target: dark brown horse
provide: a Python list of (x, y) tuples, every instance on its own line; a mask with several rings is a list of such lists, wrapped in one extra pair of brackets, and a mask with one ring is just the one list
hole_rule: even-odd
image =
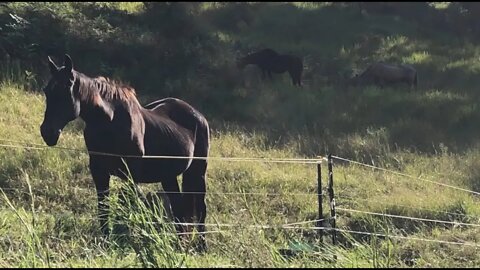
[[(56, 145), (62, 130), (69, 122), (79, 117), (85, 121), (84, 137), (87, 149), (91, 151), (132, 156), (166, 156), (207, 157), (209, 150), (209, 126), (204, 116), (184, 101), (173, 98), (167, 98), (150, 103), (144, 108), (138, 102), (134, 89), (102, 77), (92, 78), (74, 70), (71, 58), (65, 54), (64, 67), (57, 67), (49, 57), (49, 65), (51, 72), (51, 79), (43, 90), (46, 96), (46, 109), (40, 133), (48, 146)], [(200, 223), (204, 224), (207, 212), (205, 200), (207, 159), (162, 159), (129, 157), (124, 159), (130, 173), (135, 183), (148, 183), (161, 182), (170, 200), (173, 214), (176, 221), (192, 222), (195, 215)], [(120, 157), (89, 153), (89, 168), (96, 187), (98, 199), (98, 212), (102, 231), (108, 234), (108, 206), (104, 200), (109, 194), (109, 180), (112, 175), (127, 179), (127, 169)], [(183, 173), (182, 192), (180, 192), (176, 177)], [(206, 248), (205, 239), (201, 233), (200, 249)], [(198, 226), (199, 232), (205, 232), (205, 226)]]
[(249, 54), (248, 55), (237, 60), (237, 66), (242, 70), (246, 65), (251, 64), (257, 65), (262, 71), (262, 78), (265, 79), (267, 73), (271, 80), (272, 78), (272, 72), (277, 73), (283, 73), (288, 71), (294, 85), (301, 86), (301, 77), (303, 69), (303, 65), (302, 61), (299, 57), (291, 55), (280, 55), (275, 51), (271, 49), (263, 49), (263, 50)]

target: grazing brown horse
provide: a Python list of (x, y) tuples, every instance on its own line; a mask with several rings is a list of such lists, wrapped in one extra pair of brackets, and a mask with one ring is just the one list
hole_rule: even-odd
[(299, 57), (291, 55), (281, 55), (271, 49), (267, 48), (250, 54), (237, 60), (237, 66), (242, 70), (246, 65), (251, 64), (257, 65), (262, 71), (262, 78), (265, 79), (267, 73), (270, 79), (272, 79), (272, 72), (277, 73), (283, 73), (288, 71), (292, 80), (293, 85), (301, 86), (301, 77), (303, 69), (303, 65), (302, 61)]
[[(62, 130), (69, 122), (79, 117), (85, 121), (84, 137), (87, 150), (131, 157), (123, 158), (135, 183), (150, 183), (161, 182), (163, 187), (169, 198), (175, 220), (190, 222), (197, 216), (199, 223), (204, 224), (207, 212), (205, 200), (207, 159), (192, 159), (191, 157), (207, 157), (209, 150), (209, 126), (204, 116), (184, 101), (173, 98), (166, 98), (151, 103), (144, 108), (138, 102), (134, 89), (109, 80), (103, 77), (91, 78), (73, 69), (72, 59), (65, 54), (64, 67), (59, 67), (48, 57), (51, 74), (51, 79), (43, 90), (46, 96), (46, 109), (41, 129), (41, 134), (46, 144), (50, 146), (56, 145)], [(98, 211), (101, 228), (104, 233), (109, 233), (107, 224), (109, 207), (104, 200), (109, 194), (109, 180), (112, 175), (127, 179), (127, 168), (120, 157), (89, 153), (89, 168), (96, 187), (98, 199)], [(191, 158), (179, 159), (171, 159), (142, 158), (142, 156), (183, 156)], [(206, 249), (204, 234), (200, 234), (200, 250)], [(176, 176), (183, 174), (182, 189), (181, 193)], [(199, 224), (198, 229), (200, 233), (205, 232), (205, 226)]]
[(391, 85), (400, 83), (404, 83), (408, 85), (412, 88), (416, 89), (418, 81), (417, 75), (417, 71), (411, 66), (406, 64), (398, 65), (393, 64), (389, 64), (382, 62), (378, 62), (369, 66), (363, 73), (352, 78), (350, 83), (353, 85), (363, 85), (372, 83), (378, 85), (382, 87), (386, 85)]

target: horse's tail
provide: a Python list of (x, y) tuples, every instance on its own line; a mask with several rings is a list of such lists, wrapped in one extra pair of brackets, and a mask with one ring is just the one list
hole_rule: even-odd
[(194, 156), (203, 157), (207, 157), (208, 155), (210, 145), (210, 135), (208, 122), (203, 118), (199, 121), (196, 126), (195, 133), (195, 143)]
[[(198, 224), (197, 228), (202, 234), (206, 229), (204, 225), (207, 213), (206, 202), (206, 181), (207, 159), (199, 159), (195, 158), (192, 161), (188, 169), (183, 174), (182, 188), (183, 196), (183, 214), (186, 222), (194, 222), (194, 218), (196, 215)], [(210, 137), (209, 126), (205, 118), (197, 115), (195, 118), (196, 119), (196, 123), (194, 139), (194, 157), (208, 157), (210, 142)], [(206, 247), (205, 238), (201, 236), (200, 241), (200, 245), (202, 249)]]

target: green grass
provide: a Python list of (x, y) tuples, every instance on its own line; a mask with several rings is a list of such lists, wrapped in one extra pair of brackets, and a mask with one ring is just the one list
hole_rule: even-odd
[[(206, 114), (212, 129), (211, 157), (245, 157), (310, 158), (329, 153), (428, 180), (480, 192), (480, 146), (478, 142), (480, 111), (476, 103), (478, 99), (479, 48), (476, 43), (408, 17), (365, 12), (345, 3), (248, 3), (244, 4), (202, 3), (198, 11), (180, 19), (198, 26), (208, 47), (191, 36), (174, 40), (157, 33), (146, 27), (150, 24), (167, 26), (178, 23), (173, 15), (165, 22), (161, 16), (149, 23), (143, 21), (146, 7), (143, 3), (45, 3), (34, 6), (30, 3), (9, 3), (10, 9), (39, 23), (44, 22), (57, 33), (67, 32), (57, 40), (75, 55), (75, 68), (92, 76), (105, 75), (129, 81), (136, 89), (143, 104), (166, 95), (184, 99)], [(266, 224), (273, 226), (313, 219), (317, 217), (316, 166), (310, 164), (210, 161), (207, 174), (207, 223), (237, 223), (236, 228), (209, 226), (207, 238), (209, 251), (203, 255), (178, 247), (168, 228), (151, 226), (151, 222), (165, 221), (129, 194), (126, 203), (117, 197), (126, 187), (118, 178), (112, 178), (112, 227), (128, 234), (104, 239), (98, 229), (96, 193), (88, 168), (88, 154), (51, 148), (27, 149), (0, 146), (0, 187), (6, 194), (0, 193), (0, 267), (358, 267), (478, 267), (480, 263), (477, 247), (339, 233), (339, 245), (333, 247), (329, 236), (321, 245), (313, 230), (258, 229), (250, 226)], [(480, 223), (479, 196), (418, 180), (335, 161), (334, 174), (337, 208), (467, 223)], [(32, 69), (24, 69), (24, 63), (8, 60), (0, 65), (0, 144), (43, 144), (39, 129), (44, 113), (45, 99), (39, 90), (46, 77)], [(478, 243), (479, 227), (465, 227), (384, 217), (338, 209), (337, 227), (350, 230), (444, 241)], [(273, 45), (278, 52), (302, 55), (305, 65), (304, 88), (293, 87), (287, 74), (274, 74), (274, 81), (262, 81), (255, 67), (239, 71), (234, 67), (235, 54)], [(419, 73), (419, 88), (415, 91), (402, 87), (348, 87), (344, 79), (378, 60), (415, 65)], [(62, 134), (58, 146), (85, 150), (82, 132), (83, 123), (79, 120), (69, 124)], [(307, 250), (294, 256), (282, 257), (282, 248)], [(158, 183), (141, 186), (146, 193), (160, 189)], [(448, 9), (450, 3), (431, 3), (440, 12)], [(328, 204), (324, 200), (324, 212), (329, 216)], [(9, 38), (26, 33), (13, 31)], [(174, 55), (161, 58), (165, 50)], [(30, 58), (44, 65), (44, 59)], [(326, 167), (324, 163), (323, 174), (326, 186)], [(48, 13), (58, 19), (50, 22)]]
[[(94, 267), (172, 266), (203, 267), (209, 266), (274, 267), (313, 267), (342, 266), (346, 267), (407, 266), (412, 262), (416, 266), (454, 267), (463, 265), (476, 266), (479, 262), (473, 247), (467, 247), (407, 240), (386, 240), (339, 234), (341, 247), (325, 246), (327, 250), (319, 253), (306, 252), (288, 260), (279, 255), (279, 250), (297, 242), (311, 243), (314, 248), (319, 246), (311, 232), (273, 229), (252, 229), (248, 225), (261, 224), (278, 225), (312, 219), (316, 217), (316, 169), (314, 165), (211, 161), (208, 168), (207, 223), (240, 223), (238, 229), (209, 227), (210, 231), (223, 230), (207, 236), (210, 251), (202, 256), (173, 250), (166, 252), (165, 237), (149, 238), (144, 233), (156, 233), (147, 227), (150, 214), (133, 205), (114, 211), (123, 225), (129, 227), (132, 233), (128, 241), (119, 239), (102, 240), (95, 217), (96, 209), (95, 191), (88, 172), (86, 154), (52, 149), (34, 150), (2, 148), (0, 181), (17, 214), (2, 200), (3, 208), (0, 223), (0, 259), (2, 267), (63, 267), (89, 266)], [(343, 208), (425, 218), (467, 222), (477, 222), (480, 215), (478, 200), (471, 195), (435, 185), (356, 166), (349, 166), (336, 163), (334, 173), (337, 206)], [(385, 150), (378, 157), (387, 157), (378, 165), (430, 180), (470, 189), (477, 190), (479, 148), (463, 154), (454, 154), (443, 148), (434, 156), (387, 149), (383, 140), (372, 140), (371, 145)], [(338, 211), (337, 227), (353, 230), (392, 234), (402, 233), (406, 236), (451, 241), (463, 240), (476, 243), (477, 228), (458, 228), (431, 223), (379, 217)], [(1, 138), (12, 138), (15, 132), (15, 140), (42, 143), (37, 131), (42, 119), (44, 102), (42, 95), (21, 91), (17, 85), (3, 84), (0, 89), (2, 117), (0, 122)], [(230, 126), (212, 133), (211, 156), (260, 157), (304, 157), (299, 143), (278, 147), (270, 142), (268, 137), (260, 133), (252, 133)], [(78, 125), (74, 125), (61, 134), (59, 145), (84, 149), (83, 139)], [(123, 182), (115, 178), (113, 182), (116, 195)], [(260, 193), (265, 195), (227, 195), (236, 192)], [(140, 244), (151, 248), (135, 251), (134, 246)], [(144, 191), (155, 190), (154, 185), (143, 185)], [(358, 135), (357, 140), (368, 142), (368, 137)], [(337, 254), (337, 264), (330, 261)], [(30, 208), (34, 198), (34, 211)], [(33, 190), (29, 194), (28, 184)]]

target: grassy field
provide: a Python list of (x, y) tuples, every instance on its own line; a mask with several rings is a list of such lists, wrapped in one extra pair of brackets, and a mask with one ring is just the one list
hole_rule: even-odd
[[(1, 224), (1, 266), (49, 267), (90, 267), (167, 266), (205, 267), (210, 266), (275, 267), (374, 266), (477, 266), (476, 247), (409, 240), (386, 240), (339, 233), (340, 245), (333, 247), (326, 236), (326, 245), (321, 245), (312, 230), (252, 229), (255, 224), (277, 226), (316, 218), (316, 168), (314, 164), (276, 164), (212, 160), (209, 165), (207, 203), (209, 211), (207, 223), (239, 224), (238, 228), (209, 226), (210, 231), (222, 231), (206, 235), (210, 250), (207, 254), (181, 253), (158, 243), (158, 239), (147, 239), (155, 248), (144, 252), (152, 252), (157, 259), (142, 259), (141, 252), (135, 252), (133, 242), (126, 242), (119, 239), (102, 239), (95, 220), (96, 206), (95, 190), (88, 171), (86, 154), (50, 148), (28, 149), (1, 147), (0, 177), (3, 190)], [(478, 200), (469, 194), (432, 184), (356, 166), (337, 163), (334, 171), (337, 208), (470, 223), (478, 222), (479, 213)], [(458, 186), (467, 189), (478, 190), (478, 165), (479, 149), (473, 149), (463, 154), (454, 154), (444, 150), (434, 155), (385, 150), (383, 163), (378, 165), (432, 181)], [(338, 210), (337, 226), (344, 229), (455, 242), (478, 242), (478, 227), (465, 227), (374, 216), (360, 213)], [(0, 90), (1, 117), (0, 122), (0, 137), (15, 141), (1, 141), (4, 144), (42, 143), (39, 131), (44, 106), (42, 95), (23, 91), (18, 85), (3, 83)], [(240, 131), (231, 127), (213, 133), (211, 156), (256, 157), (276, 157), (281, 158), (304, 157), (298, 143), (283, 147), (272, 147), (265, 135)], [(84, 149), (80, 123), (73, 123), (62, 135), (59, 146)], [(287, 260), (280, 255), (282, 249), (293, 247), (296, 243), (309, 244), (309, 252)], [(132, 209), (128, 208), (127, 225), (142, 231), (142, 223), (131, 217)], [(146, 192), (160, 187), (153, 185), (143, 185)], [(117, 179), (113, 179), (115, 191), (123, 184)], [(331, 261), (333, 254), (337, 254), (337, 263)], [(117, 209), (115, 213), (120, 216), (123, 212)], [(387, 147), (378, 142), (377, 147)], [(326, 250), (314, 252), (321, 247)], [(326, 205), (324, 212), (329, 213)]]
[[(439, 223), (373, 215), (369, 212), (474, 224), (480, 223), (480, 209), (478, 195), (432, 183), (437, 182), (480, 193), (480, 147), (478, 143), (480, 110), (477, 105), (480, 49), (474, 42), (406, 17), (361, 12), (351, 5), (326, 3), (242, 4), (203, 3), (192, 15), (215, 41), (215, 55), (193, 58), (209, 67), (172, 76), (152, 62), (157, 54), (142, 64), (130, 62), (132, 72), (121, 64), (117, 66), (100, 57), (100, 50), (85, 54), (74, 45), (91, 46), (98, 37), (105, 37), (97, 48), (128, 49), (122, 57), (144, 57), (143, 51), (168, 50), (168, 41), (149, 48), (153, 39), (148, 29), (139, 38), (133, 34), (140, 29), (130, 19), (145, 11), (142, 3), (62, 4), (46, 3), (38, 5), (41, 14), (56, 11), (56, 20), (68, 24), (67, 48), (71, 49), (76, 70), (126, 79), (136, 88), (142, 103), (166, 96), (175, 96), (186, 100), (206, 114), (212, 129), (211, 157), (250, 157), (311, 158), (328, 153), (413, 176), (409, 178), (337, 160), (333, 163), (338, 229), (407, 237), (402, 239), (338, 232), (338, 245), (332, 245), (329, 234), (322, 245), (315, 231), (306, 229), (259, 228), (255, 225), (275, 226), (315, 219), (317, 215), (316, 165), (211, 160), (207, 174), (207, 224), (239, 224), (234, 227), (207, 226), (209, 251), (203, 255), (179, 247), (170, 227), (152, 226), (152, 222), (165, 222), (137, 200), (123, 202), (116, 197), (127, 185), (113, 177), (112, 224), (119, 234), (106, 238), (101, 236), (96, 218), (96, 193), (88, 168), (87, 153), (45, 147), (39, 129), (44, 113), (44, 96), (34, 85), (41, 85), (45, 77), (27, 72), (13, 61), (1, 65), (0, 80), (0, 267), (327, 267), (479, 267), (478, 246), (469, 245), (480, 241), (479, 226)], [(261, 81), (255, 68), (240, 72), (233, 67), (236, 53), (272, 45), (279, 51), (303, 55), (306, 69), (303, 88), (294, 87), (286, 74), (274, 76), (274, 81)], [(400, 87), (346, 87), (345, 78), (378, 60), (413, 64), (419, 72), (419, 89), (415, 91)], [(63, 131), (58, 146), (84, 150), (81, 120), (76, 120)], [(80, 9), (79, 25), (96, 22), (87, 32), (78, 31), (71, 16)], [(29, 15), (26, 3), (11, 3), (10, 8)], [(118, 11), (125, 12), (125, 28), (118, 28)], [(195, 51), (188, 42), (175, 40), (180, 49)], [(161, 186), (141, 185), (144, 192), (154, 191)], [(284, 249), (304, 251), (286, 257)], [(28, 145), (32, 148), (8, 147), (4, 145)], [(323, 212), (330, 216), (326, 198)], [(326, 186), (326, 164), (323, 164), (324, 185)], [(436, 8), (442, 10), (449, 6), (443, 3)], [(146, 71), (141, 66), (152, 67)]]

